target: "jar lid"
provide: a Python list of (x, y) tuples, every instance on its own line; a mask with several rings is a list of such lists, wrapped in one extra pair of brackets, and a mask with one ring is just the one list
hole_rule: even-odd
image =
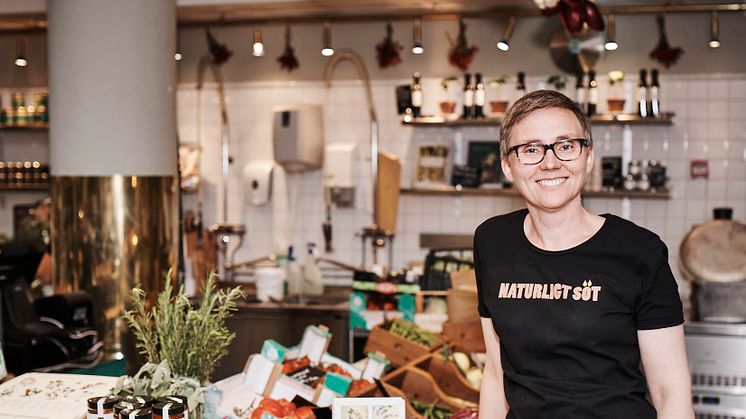
[(119, 419), (152, 419), (152, 412), (150, 408), (146, 407), (140, 407), (133, 409), (126, 409), (120, 412)]
[(130, 410), (142, 407), (147, 407), (140, 403), (129, 401), (120, 401), (114, 405), (113, 409), (115, 414), (115, 419), (119, 418), (118, 414), (124, 410), (130, 409)]
[(88, 407), (92, 409), (96, 409), (99, 411), (107, 409), (111, 409), (121, 399), (117, 396), (110, 395), (108, 396), (100, 396), (89, 398), (87, 401)]
[(174, 402), (183, 404), (185, 407), (188, 406), (188, 401), (187, 397), (179, 395), (166, 395), (168, 396), (163, 396), (158, 398), (156, 401), (159, 402), (163, 402), (165, 403), (170, 402)]
[(132, 403), (136, 403), (143, 406), (147, 406), (148, 407), (153, 405), (154, 401), (155, 401), (153, 397), (144, 395), (140, 396), (141, 395), (137, 395), (135, 396), (126, 396), (121, 399), (124, 401), (130, 402)]
[(153, 413), (159, 414), (165, 418), (167, 414), (177, 414), (185, 412), (185, 405), (181, 403), (177, 402), (170, 401), (168, 402), (156, 402), (152, 407)]

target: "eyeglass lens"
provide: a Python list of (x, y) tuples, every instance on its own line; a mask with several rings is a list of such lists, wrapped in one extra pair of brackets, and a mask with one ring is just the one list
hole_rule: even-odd
[(582, 141), (579, 139), (567, 139), (546, 145), (539, 143), (531, 143), (518, 146), (516, 150), (520, 162), (524, 164), (537, 164), (543, 160), (548, 149), (552, 149), (558, 159), (563, 161), (567, 161), (577, 159), (580, 155), (582, 151)]

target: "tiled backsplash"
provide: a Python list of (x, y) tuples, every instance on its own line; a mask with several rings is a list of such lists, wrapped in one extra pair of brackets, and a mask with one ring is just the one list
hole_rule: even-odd
[[(672, 264), (676, 266), (679, 243), (692, 225), (710, 219), (712, 207), (731, 206), (737, 219), (746, 220), (746, 74), (662, 76), (662, 110), (677, 114), (673, 126), (631, 126), (633, 159), (663, 160), (668, 166), (672, 196), (670, 200), (631, 200), (627, 209), (619, 198), (587, 198), (585, 204), (592, 212), (628, 213), (631, 220), (658, 233), (668, 245)], [(290, 218), (280, 217), (275, 196), (267, 206), (251, 207), (248, 198), (248, 185), (242, 177), (243, 168), (250, 160), (272, 160), (272, 106), (300, 103), (323, 104), (327, 143), (354, 142), (359, 146), (356, 208), (333, 210), (334, 253), (329, 257), (352, 264), (361, 263), (362, 242), (354, 233), (371, 223), (369, 167), (369, 121), (361, 82), (335, 82), (328, 92), (321, 82), (287, 83), (243, 83), (226, 85), (232, 153), (235, 158), (229, 185), (229, 221), (245, 223), (248, 231), (244, 247), (237, 254), (238, 261), (281, 250), (287, 241), (278, 234), (280, 222), (290, 228), (289, 242), (302, 250), (308, 242), (323, 243), (321, 225), (324, 213), (320, 171), (288, 176), (287, 188)], [(402, 195), (399, 204), (398, 226), (394, 243), (394, 268), (425, 257), (426, 251), (419, 248), (419, 233), (472, 233), (476, 226), (488, 217), (523, 207), (520, 199), (501, 197), (451, 197)], [(402, 186), (411, 186), (414, 167), (414, 152), (417, 144), (434, 142), (452, 145), (459, 134), (465, 140), (495, 140), (499, 133), (497, 127), (440, 128), (402, 126), (396, 113), (394, 87), (409, 81), (373, 81), (372, 92), (380, 126), (380, 149), (401, 156), (403, 163)], [(213, 85), (206, 85), (202, 93), (201, 135), (203, 148), (202, 171), (205, 183), (205, 222), (218, 222), (220, 191), (220, 131), (217, 94)], [(181, 142), (195, 142), (200, 124), (197, 120), (197, 92), (192, 85), (181, 85), (177, 96), (179, 131)], [(623, 126), (594, 126), (593, 132), (597, 156), (622, 155)], [(424, 114), (436, 113), (437, 102), (445, 95), (436, 79), (423, 81), (425, 99)], [(689, 180), (689, 159), (710, 159), (710, 176), (708, 180)], [(636, 80), (626, 80), (625, 89), (631, 109)], [(546, 78), (528, 78), (528, 88), (538, 88)], [(186, 196), (185, 209), (196, 208), (196, 196)], [(600, 83), (602, 102), (606, 83)]]

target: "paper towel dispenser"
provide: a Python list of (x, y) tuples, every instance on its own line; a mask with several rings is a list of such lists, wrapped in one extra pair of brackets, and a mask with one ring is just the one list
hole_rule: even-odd
[(291, 173), (301, 172), (319, 169), (323, 165), (324, 141), (322, 110), (321, 105), (307, 104), (282, 106), (274, 108), (273, 121), (273, 139), (275, 160), (284, 167), (286, 172)]

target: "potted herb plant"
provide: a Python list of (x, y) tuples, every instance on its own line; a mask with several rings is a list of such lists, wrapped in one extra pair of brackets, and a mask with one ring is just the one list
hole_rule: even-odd
[(567, 83), (567, 77), (559, 74), (555, 74), (550, 76), (547, 80), (547, 84), (552, 87), (559, 92), (563, 93)]
[(440, 110), (444, 116), (448, 116), (455, 115), (456, 105), (457, 103), (455, 99), (458, 95), (457, 77), (452, 76), (441, 79), (441, 86), (443, 90), (443, 100), (439, 102)]
[(607, 100), (608, 108), (609, 113), (616, 114), (623, 112), (625, 101), (623, 88), (624, 74), (622, 71), (612, 71), (607, 74), (610, 88)]
[(213, 271), (208, 277), (201, 300), (193, 306), (181, 286), (175, 293), (172, 284), (172, 272), (165, 277), (164, 290), (158, 294), (154, 307), (149, 308), (147, 293), (139, 287), (133, 288), (131, 308), (123, 314), (136, 340), (137, 348), (147, 361), (133, 377), (121, 376), (112, 392), (117, 395), (147, 395), (155, 398), (167, 395), (180, 395), (187, 398), (190, 417), (201, 419), (204, 405), (203, 386), (207, 385), (211, 375), (218, 363), (228, 352), (228, 346), (236, 335), (226, 327), (226, 322), (236, 309), (236, 301), (244, 296), (238, 287), (226, 291), (216, 291), (217, 276)]
[(508, 94), (505, 90), (507, 83), (510, 79), (509, 75), (503, 74), (493, 79), (488, 82), (490, 99), (489, 101), (491, 113), (495, 115), (503, 115), (507, 110), (509, 102), (507, 98)]

